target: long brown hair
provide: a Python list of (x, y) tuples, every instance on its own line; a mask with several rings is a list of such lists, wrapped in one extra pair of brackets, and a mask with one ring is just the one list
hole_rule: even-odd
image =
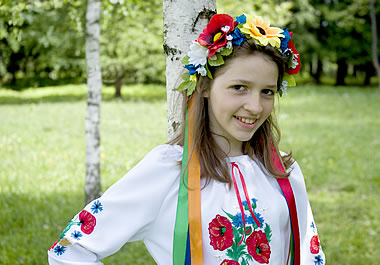
[[(193, 105), (192, 109), (195, 118), (193, 132), (193, 145), (192, 150), (196, 150), (199, 159), (202, 177), (206, 179), (206, 186), (212, 178), (213, 179), (226, 183), (232, 184), (227, 163), (225, 159), (228, 155), (218, 146), (209, 127), (208, 104), (207, 98), (204, 97), (206, 91), (210, 89), (212, 80), (207, 77), (197, 75), (197, 84), (196, 89), (192, 96)], [(260, 166), (272, 175), (276, 177), (288, 177), (289, 173), (280, 173), (274, 166), (271, 155), (271, 144), (273, 140), (277, 147), (280, 140), (280, 131), (272, 113), (263, 124), (258, 129), (249, 141), (243, 143), (242, 152), (248, 155), (253, 159), (255, 158), (260, 161)], [(284, 74), (285, 68), (285, 60), (281, 53), (269, 45), (265, 46), (257, 46), (252, 39), (244, 41), (240, 46), (235, 46), (232, 54), (225, 59), (225, 65), (233, 58), (250, 55), (257, 53), (261, 53), (277, 64), (279, 74), (277, 82), (278, 89), (280, 88)], [(168, 142), (171, 144), (178, 144), (183, 146), (185, 134), (186, 102), (184, 103), (182, 129), (177, 137)], [(286, 168), (288, 168), (293, 162), (291, 153), (282, 157)], [(216, 68), (209, 67), (210, 72), (214, 75)], [(184, 101), (187, 99), (184, 93)]]

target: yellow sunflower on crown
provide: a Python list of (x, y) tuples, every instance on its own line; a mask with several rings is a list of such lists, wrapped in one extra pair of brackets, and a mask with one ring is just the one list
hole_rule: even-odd
[(260, 45), (264, 46), (268, 45), (268, 43), (274, 47), (279, 48), (281, 44), (280, 36), (282, 38), (286, 37), (282, 34), (283, 30), (281, 28), (275, 27), (270, 27), (270, 23), (259, 16), (257, 17), (253, 17), (250, 15), (245, 14), (246, 18), (246, 23), (241, 26), (240, 30), (241, 32), (250, 36), (254, 39), (258, 41)]

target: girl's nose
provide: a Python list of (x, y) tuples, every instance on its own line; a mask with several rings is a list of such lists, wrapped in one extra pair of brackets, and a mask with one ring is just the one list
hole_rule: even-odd
[(252, 94), (248, 96), (244, 105), (244, 109), (245, 109), (255, 115), (256, 115), (260, 114), (263, 110), (263, 108), (260, 95), (259, 93), (252, 93)]

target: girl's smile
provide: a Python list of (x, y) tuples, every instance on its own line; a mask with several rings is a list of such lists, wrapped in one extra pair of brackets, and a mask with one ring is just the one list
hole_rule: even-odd
[(274, 95), (277, 90), (278, 68), (276, 64), (267, 56), (261, 53), (257, 52), (245, 57), (240, 57), (232, 59), (216, 71), (215, 78), (212, 82), (210, 90), (205, 93), (205, 97), (208, 98), (208, 107), (210, 128), (214, 135), (217, 144), (230, 156), (234, 156), (242, 154), (242, 143), (251, 139), (258, 128), (262, 125), (272, 112), (274, 101)]

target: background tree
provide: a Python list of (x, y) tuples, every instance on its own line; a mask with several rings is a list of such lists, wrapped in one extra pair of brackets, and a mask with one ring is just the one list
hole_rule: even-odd
[(24, 86), (38, 86), (56, 83), (60, 80), (64, 82), (83, 81), (85, 71), (84, 54), (84, 38), (83, 23), (85, 10), (80, 8), (81, 0), (73, 0), (57, 1), (49, 0), (43, 1), (39, 0), (33, 1), (10, 1), (2, 0), (0, 6), (0, 67), (1, 83), (10, 86), (15, 89)]
[(372, 53), (373, 63), (376, 70), (378, 79), (378, 84), (380, 90), (380, 68), (377, 49), (377, 24), (376, 13), (375, 9), (374, 2), (373, 0), (369, 0), (370, 8), (371, 25), (372, 43)]
[(100, 115), (101, 93), (102, 82), (100, 62), (99, 37), (100, 33), (100, 26), (101, 0), (88, 0), (87, 4), (86, 19), (86, 50), (87, 72), (88, 97), (87, 100), (87, 111), (85, 127), (86, 129), (86, 173), (85, 200), (87, 204), (92, 200), (99, 197), (101, 194), (100, 169)]
[(125, 1), (113, 0), (111, 1), (107, 0), (102, 2), (104, 8), (102, 21), (101, 52), (103, 82), (115, 86), (115, 97), (121, 97), (121, 88), (123, 83), (156, 83), (163, 84), (165, 81), (164, 68), (165, 70), (165, 58), (162, 47), (163, 37), (162, 10), (162, 0), (141, 1), (135, 0)]
[(196, 0), (192, 1), (182, 0), (173, 1), (167, 0), (163, 0), (164, 35), (164, 50), (166, 57), (166, 86), (167, 90), (168, 120), (168, 139), (171, 139), (176, 133), (182, 121), (182, 104), (183, 100), (181, 94), (175, 90), (179, 83), (178, 77), (183, 69), (181, 61), (187, 52), (192, 41), (196, 39), (211, 18), (216, 12), (216, 0)]

